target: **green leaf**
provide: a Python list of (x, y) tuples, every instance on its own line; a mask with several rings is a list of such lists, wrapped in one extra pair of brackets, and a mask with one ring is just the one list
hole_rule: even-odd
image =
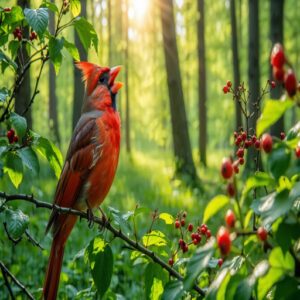
[(156, 230), (154, 230), (149, 233), (145, 234), (142, 238), (143, 245), (147, 247), (155, 245), (156, 247), (166, 246), (167, 244), (164, 233), (161, 233), (163, 232)]
[(7, 173), (11, 181), (16, 188), (19, 186), (23, 178), (23, 167), (21, 158), (16, 154), (12, 152), (8, 152), (4, 154), (5, 159), (5, 163), (3, 168), (5, 173)]
[(73, 57), (75, 61), (80, 61), (80, 57), (79, 52), (75, 45), (72, 43), (71, 43), (64, 39), (64, 46), (70, 54)]
[(108, 288), (109, 288), (112, 276), (113, 268), (113, 255), (110, 245), (106, 244), (104, 240), (99, 237), (96, 237), (91, 241), (86, 250), (87, 251), (92, 275), (95, 285), (99, 294), (100, 298), (104, 295)]
[(131, 231), (131, 229), (128, 222), (127, 221), (130, 216), (122, 213), (118, 210), (112, 207), (108, 207), (109, 210), (113, 219), (114, 223), (115, 223), (126, 233), (130, 233)]
[(277, 283), (275, 292), (274, 299), (279, 300), (291, 300), (300, 299), (300, 290), (298, 286), (299, 283), (298, 283), (297, 279), (293, 277), (285, 276), (284, 278)]
[(164, 220), (165, 223), (169, 225), (169, 224), (173, 224), (174, 223), (174, 219), (172, 215), (167, 213), (160, 213), (159, 216), (160, 219)]
[(220, 288), (223, 282), (228, 283), (229, 279), (230, 279), (230, 275), (228, 272), (228, 268), (223, 268), (216, 276), (213, 281), (210, 285), (207, 291), (206, 296), (206, 300), (210, 300), (217, 299), (217, 295)]
[(0, 89), (0, 102), (4, 102), (9, 95), (9, 90), (5, 87), (4, 87)]
[(164, 289), (163, 285), (162, 280), (159, 279), (155, 277), (153, 281), (152, 287), (151, 288), (151, 292), (149, 298), (151, 300), (159, 300), (164, 291)]
[(284, 100), (282, 101), (269, 99), (265, 101), (265, 104), (262, 111), (261, 117), (258, 119), (257, 124), (256, 133), (257, 131), (257, 136), (259, 136), (278, 120), (285, 112), (287, 110), (293, 106), (294, 105), (293, 101), (289, 100)]
[(295, 241), (300, 238), (300, 235), (299, 226), (297, 223), (293, 224), (288, 224), (284, 222), (281, 222), (279, 226), (275, 236), (279, 246), (281, 247), (284, 252), (288, 251), (291, 246), (293, 241)]
[(35, 143), (34, 147), (39, 154), (40, 154), (45, 158), (46, 158), (54, 172), (56, 177), (59, 178), (61, 171), (63, 161), (61, 153), (59, 149), (51, 142), (47, 139), (43, 137), (38, 137), (36, 142)]
[(268, 159), (267, 164), (268, 162), (268, 168), (275, 179), (277, 179), (285, 173), (289, 166), (289, 165), (291, 158), (291, 153), (290, 149), (283, 144), (280, 145), (280, 146), (272, 150), (272, 152), (268, 155)]
[(170, 300), (170, 299), (174, 300), (181, 299), (181, 297), (183, 294), (184, 293), (183, 284), (182, 282), (178, 280), (173, 280), (175, 281), (170, 281), (166, 284), (164, 288), (164, 292), (162, 298), (162, 300)]
[(267, 186), (265, 187), (272, 186), (275, 184), (275, 180), (267, 173), (263, 172), (256, 172), (255, 175), (252, 176), (247, 179), (245, 186), (243, 190), (243, 197), (245, 197), (251, 190), (255, 188), (262, 187)]
[(48, 25), (48, 23), (49, 17), (47, 8), (41, 7), (42, 8), (35, 9), (31, 9), (25, 8), (24, 10), (24, 14), (26, 19), (28, 23), (39, 36), (41, 38), (46, 29)]
[(71, 12), (73, 16), (73, 17), (77, 17), (80, 14), (81, 10), (81, 4), (79, 0), (70, 0), (70, 6)]
[(86, 19), (82, 17), (79, 17), (74, 21), (74, 25), (80, 39), (80, 40), (87, 51), (90, 47), (92, 43), (93, 44), (96, 52), (97, 52), (98, 46), (98, 39), (97, 34), (94, 28)]
[[(156, 288), (161, 295), (163, 291), (163, 286), (168, 280), (168, 274), (163, 270), (161, 266), (155, 263), (151, 262), (150, 262), (147, 266), (145, 270), (145, 288), (146, 298), (149, 299), (159, 299), (155, 297), (153, 292)], [(156, 297), (158, 296), (160, 295), (156, 295)], [(161, 285), (162, 289), (160, 287)]]
[(29, 219), (27, 215), (24, 214), (21, 210), (17, 210), (15, 211), (10, 209), (6, 209), (5, 212), (5, 220), (7, 227), (7, 229), (11, 237), (15, 239), (19, 238), (25, 231), (27, 228), (29, 223)]
[(299, 136), (300, 130), (300, 121), (296, 123), (288, 132), (286, 136), (286, 140), (288, 141), (293, 140)]
[(184, 287), (187, 291), (188, 290), (193, 286), (195, 280), (201, 272), (202, 271), (207, 267), (214, 252), (215, 239), (214, 238), (210, 238), (210, 239), (203, 247), (199, 247), (196, 251), (194, 255), (190, 258), (187, 264), (187, 268), (186, 275), (184, 281)]
[(19, 49), (20, 43), (20, 42), (15, 40), (11, 40), (9, 43), (8, 47), (10, 52), (13, 59), (16, 57), (18, 49)]
[(10, 121), (13, 128), (15, 129), (17, 134), (20, 140), (25, 134), (27, 129), (27, 122), (25, 118), (13, 112), (12, 112), (10, 116)]
[(280, 247), (275, 247), (271, 252), (269, 258), (269, 262), (271, 267), (284, 270), (286, 272), (294, 272), (295, 264), (295, 262), (292, 256), (289, 252), (286, 252), (285, 255)]
[(33, 149), (29, 147), (25, 147), (17, 151), (18, 155), (21, 157), (23, 164), (24, 165), (32, 171), (33, 171), (36, 176), (39, 172), (39, 164), (37, 156)]
[(227, 196), (223, 195), (218, 195), (212, 199), (207, 205), (204, 212), (203, 223), (207, 223), (208, 220), (226, 205), (230, 202), (230, 200)]
[(21, 7), (19, 6), (14, 6), (11, 8), (11, 12), (7, 14), (5, 14), (4, 24), (9, 24), (18, 23), (24, 19), (24, 15)]
[[(17, 72), (18, 66), (12, 59), (11, 59), (1, 50), (0, 51), (0, 62), (7, 64), (5, 65), (7, 66), (11, 66), (15, 72), (16, 70)], [(2, 70), (2, 74), (3, 72), (5, 70)]]
[(45, 1), (44, 0), (40, 7), (44, 7), (49, 9), (53, 12), (55, 13), (59, 13), (58, 7), (55, 5), (56, 4), (51, 2)]
[(49, 46), (49, 53), (50, 59), (53, 64), (55, 71), (56, 74), (60, 73), (59, 72), (62, 61), (62, 56), (61, 51), (64, 45), (64, 38), (57, 39), (59, 38), (50, 37)]

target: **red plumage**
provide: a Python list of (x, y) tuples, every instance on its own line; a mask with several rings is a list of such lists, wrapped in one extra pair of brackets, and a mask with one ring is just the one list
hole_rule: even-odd
[[(97, 207), (102, 203), (108, 193), (113, 181), (118, 163), (120, 144), (120, 121), (119, 116), (115, 109), (114, 101), (115, 95), (122, 86), (120, 82), (115, 82), (115, 79), (120, 70), (120, 66), (111, 69), (107, 67), (102, 67), (86, 62), (81, 62), (76, 65), (82, 72), (86, 87), (86, 92), (83, 104), (82, 113), (81, 117), (76, 126), (71, 140), (63, 169), (59, 180), (53, 202), (59, 206), (77, 209), (83, 211)], [(58, 288), (65, 244), (70, 233), (78, 218), (73, 215), (61, 215), (55, 210), (53, 210), (50, 217), (46, 232), (51, 228), (53, 235), (53, 239), (46, 277), (43, 289), (43, 298), (49, 300), (56, 299)]]

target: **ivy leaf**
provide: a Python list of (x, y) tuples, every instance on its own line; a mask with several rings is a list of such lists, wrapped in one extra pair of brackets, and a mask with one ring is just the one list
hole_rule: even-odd
[(167, 213), (160, 213), (159, 216), (159, 218), (163, 220), (165, 223), (169, 225), (169, 224), (173, 224), (174, 223), (174, 219), (173, 216)]
[(39, 36), (41, 38), (46, 29), (48, 25), (48, 23), (49, 17), (47, 8), (41, 7), (42, 8), (35, 9), (31, 9), (25, 8), (24, 10), (24, 14), (26, 19), (28, 23)]
[(64, 45), (64, 38), (61, 38), (59, 39), (52, 36), (50, 37), (49, 46), (49, 53), (50, 59), (53, 64), (55, 71), (56, 74), (60, 73), (59, 72), (62, 61), (62, 56), (61, 51)]
[(187, 264), (187, 268), (186, 275), (184, 281), (184, 289), (189, 290), (192, 286), (195, 280), (200, 273), (207, 267), (214, 252), (214, 248), (215, 240), (214, 238), (210, 238), (210, 239), (204, 246), (197, 249), (195, 253), (189, 260)]
[(265, 104), (262, 111), (261, 117), (258, 119), (257, 124), (256, 133), (257, 131), (257, 136), (259, 136), (272, 125), (285, 113), (285, 111), (292, 107), (294, 105), (293, 101), (289, 100), (286, 100), (282, 101), (269, 99), (265, 101)]
[(24, 214), (21, 210), (17, 210), (15, 211), (10, 209), (6, 209), (5, 212), (5, 220), (7, 227), (7, 229), (12, 238), (16, 239), (18, 238), (24, 233), (27, 228), (29, 223), (29, 219), (28, 216)]
[(183, 285), (182, 281), (176, 280), (172, 281), (170, 281), (166, 284), (164, 288), (164, 292), (162, 298), (162, 300), (168, 300), (170, 299), (175, 300), (180, 299), (184, 292)]
[(203, 223), (207, 223), (208, 220), (226, 205), (228, 204), (230, 200), (227, 196), (223, 195), (219, 195), (215, 197), (214, 197), (207, 205), (204, 212)]
[(95, 237), (90, 243), (86, 249), (87, 254), (93, 279), (94, 282), (101, 299), (109, 287), (111, 281), (113, 269), (113, 255), (110, 245), (106, 244), (104, 240), (99, 237)]
[(98, 51), (98, 39), (97, 34), (94, 28), (86, 19), (82, 17), (78, 17), (74, 22), (74, 26), (77, 32), (81, 42), (85, 49), (88, 50), (90, 47), (92, 43), (94, 47), (96, 52)]
[(73, 58), (76, 61), (80, 61), (80, 57), (79, 52), (75, 45), (74, 44), (69, 42), (65, 39), (64, 40), (64, 46)]
[(15, 153), (11, 152), (8, 152), (4, 154), (5, 159), (5, 163), (3, 169), (5, 173), (7, 173), (11, 181), (16, 188), (19, 186), (23, 178), (23, 167), (21, 158)]
[(149, 233), (145, 234), (142, 238), (143, 245), (147, 247), (155, 245), (156, 247), (166, 246), (167, 244), (164, 233), (161, 233), (163, 232), (156, 230), (154, 230)]
[(81, 4), (79, 0), (70, 0), (70, 6), (71, 12), (73, 16), (73, 17), (77, 17), (80, 14), (81, 10)]
[(62, 157), (60, 150), (50, 141), (47, 139), (43, 137), (37, 136), (34, 145), (34, 147), (38, 153), (44, 157), (49, 163), (54, 172), (56, 177), (59, 178), (61, 172), (63, 160)]
[(15, 129), (17, 134), (20, 139), (25, 135), (27, 128), (27, 122), (25, 118), (13, 112), (12, 112), (10, 116), (10, 121), (13, 128)]
[(33, 171), (36, 176), (39, 172), (39, 164), (37, 156), (33, 149), (29, 147), (25, 147), (27, 148), (23, 148), (17, 151), (18, 154), (22, 160), (23, 164), (32, 171)]

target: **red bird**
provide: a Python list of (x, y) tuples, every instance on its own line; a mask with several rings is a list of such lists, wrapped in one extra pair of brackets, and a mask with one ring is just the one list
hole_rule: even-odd
[[(108, 68), (110, 67), (102, 67), (86, 62), (80, 62), (75, 65), (82, 71), (85, 84), (85, 95), (82, 110), (82, 114), (74, 130), (67, 154), (65, 162), (56, 190), (54, 200), (54, 204), (63, 207), (71, 208), (83, 211), (90, 211), (101, 204), (109, 191), (115, 175), (119, 157), (120, 141), (120, 122), (119, 115), (116, 111), (116, 94), (123, 84), (114, 80), (120, 71), (120, 67)], [(68, 237), (77, 219), (75, 215), (60, 214), (53, 208), (46, 231), (52, 228), (53, 239), (47, 271), (43, 289), (43, 295), (44, 299), (50, 300), (56, 299), (65, 245)]]

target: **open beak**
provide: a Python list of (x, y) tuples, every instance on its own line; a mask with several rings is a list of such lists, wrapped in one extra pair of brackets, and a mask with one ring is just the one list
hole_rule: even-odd
[(110, 71), (109, 82), (108, 83), (112, 93), (115, 94), (116, 94), (123, 85), (123, 83), (115, 81), (115, 79), (119, 73), (121, 69), (121, 66), (117, 66), (110, 69)]

